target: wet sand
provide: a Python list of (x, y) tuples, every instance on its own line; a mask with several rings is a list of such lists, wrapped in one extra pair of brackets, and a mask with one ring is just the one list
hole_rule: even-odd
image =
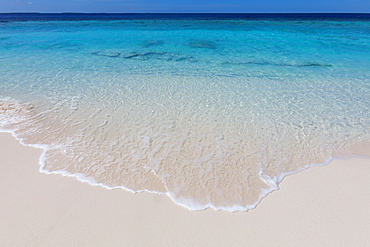
[(166, 196), (156, 194), (144, 193), (133, 194), (122, 190), (109, 190), (80, 182), (73, 178), (64, 177), (60, 175), (47, 175), (39, 172), (39, 160), (42, 150), (23, 146), (8, 133), (0, 133), (0, 246), (366, 246), (370, 241), (370, 163), (370, 159), (356, 158), (345, 160), (336, 160), (326, 166), (314, 167), (294, 175), (286, 177), (278, 190), (264, 198), (257, 208), (248, 212), (231, 213), (222, 211), (207, 210), (193, 212), (175, 204)]

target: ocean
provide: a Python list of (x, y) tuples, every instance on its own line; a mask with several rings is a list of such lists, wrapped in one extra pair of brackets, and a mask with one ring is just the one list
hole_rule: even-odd
[(134, 192), (146, 191), (168, 195), (174, 202), (191, 210), (202, 210), (208, 208), (231, 211), (246, 211), (256, 206), (268, 193), (279, 188), (279, 184), (286, 175), (293, 174), (311, 166), (326, 164), (335, 158), (351, 157), (359, 146), (369, 147), (370, 138), (370, 14), (90, 14), (64, 13), (58, 14), (10, 13), (0, 15), (0, 130), (11, 132), (25, 144), (44, 148), (45, 152), (41, 158), (41, 171), (50, 174), (60, 174), (108, 188), (120, 188)]

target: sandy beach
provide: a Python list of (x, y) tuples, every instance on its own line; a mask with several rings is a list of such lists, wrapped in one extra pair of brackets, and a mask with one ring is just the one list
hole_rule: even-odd
[(370, 159), (354, 158), (347, 160), (336, 160), (326, 166), (315, 167), (285, 178), (278, 191), (274, 192), (264, 199), (257, 208), (248, 212), (231, 213), (211, 210), (193, 212), (175, 204), (166, 196), (147, 193), (134, 194), (121, 190), (109, 190), (80, 182), (75, 179), (56, 175), (47, 175), (39, 172), (39, 160), (42, 150), (21, 145), (10, 133), (0, 133), (0, 246), (225, 246), (366, 246), (370, 241), (370, 163)]

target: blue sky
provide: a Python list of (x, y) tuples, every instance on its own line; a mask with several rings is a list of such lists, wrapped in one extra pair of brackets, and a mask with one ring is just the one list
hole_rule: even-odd
[(370, 0), (0, 0), (0, 12), (123, 12), (121, 13), (130, 12), (218, 12), (261, 13), (302, 12), (349, 12), (370, 13)]

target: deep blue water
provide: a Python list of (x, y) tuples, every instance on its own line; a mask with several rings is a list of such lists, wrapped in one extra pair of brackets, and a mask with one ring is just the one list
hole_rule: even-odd
[(196, 20), (229, 20), (233, 19), (240, 20), (273, 20), (280, 21), (284, 20), (288, 21), (305, 20), (321, 20), (326, 21), (330, 20), (339, 21), (370, 21), (370, 14), (356, 13), (284, 13), (286, 14), (278, 13), (229, 13), (205, 13), (201, 14), (197, 13), (148, 13), (119, 13), (121, 14), (113, 13), (0, 13), (0, 21), (62, 21), (95, 20), (173, 20), (187, 20), (191, 19)]

